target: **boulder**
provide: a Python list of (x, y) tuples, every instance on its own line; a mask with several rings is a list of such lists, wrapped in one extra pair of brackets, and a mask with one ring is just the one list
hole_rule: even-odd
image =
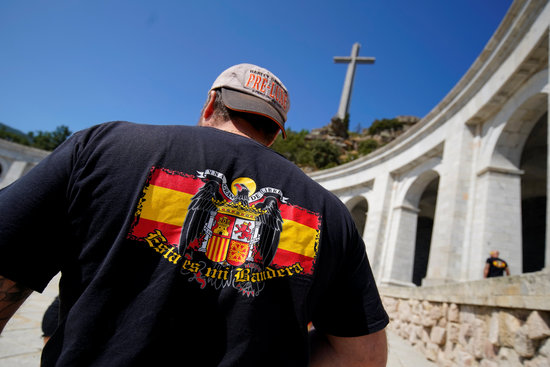
[(425, 351), (425, 355), (427, 359), (428, 359), (435, 362), (436, 361), (439, 353), (439, 348), (437, 344), (433, 343), (427, 343)]
[(533, 341), (529, 338), (528, 333), (528, 328), (526, 324), (517, 330), (514, 336), (514, 349), (521, 357), (530, 358), (534, 357), (535, 351), (535, 347)]
[(499, 345), (504, 346), (510, 348), (514, 348), (514, 341), (515, 335), (517, 331), (521, 326), (521, 321), (517, 317), (510, 313), (502, 311), (499, 315)]
[(459, 344), (460, 344), (465, 347), (467, 346), (470, 338), (471, 338), (472, 334), (472, 329), (471, 325), (467, 323), (462, 323), (464, 324), (460, 324), (459, 335), (458, 340)]
[(487, 340), (487, 333), (486, 329), (485, 322), (479, 319), (476, 319), (473, 324), (473, 330), (471, 344), (473, 354), (477, 359), (481, 359), (484, 355), (485, 349), (485, 344)]
[(453, 343), (459, 343), (460, 326), (459, 324), (452, 322), (451, 322), (447, 324), (447, 340)]
[(522, 362), (520, 356), (512, 348), (503, 347), (499, 351), (497, 358), (498, 366), (501, 367), (522, 367)]
[(430, 340), (437, 345), (444, 345), (446, 340), (446, 329), (436, 326), (432, 328), (430, 335)]
[(498, 312), (493, 312), (490, 319), (489, 323), (488, 340), (491, 343), (496, 346), (500, 345), (499, 344), (499, 321)]
[(526, 322), (528, 338), (537, 340), (545, 338), (550, 336), (550, 328), (548, 325), (548, 320), (544, 318), (538, 311), (533, 311), (529, 316)]
[(454, 322), (458, 322), (459, 320), (459, 309), (457, 305), (453, 303), (449, 307), (447, 317), (448, 321)]

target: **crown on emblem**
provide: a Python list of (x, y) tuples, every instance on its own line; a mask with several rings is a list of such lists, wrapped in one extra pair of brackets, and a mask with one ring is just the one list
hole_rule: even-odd
[(255, 220), (259, 215), (267, 213), (265, 210), (259, 209), (254, 206), (247, 206), (241, 203), (218, 201), (213, 199), (212, 201), (216, 206), (218, 210), (218, 213), (230, 215), (240, 217), (244, 219)]

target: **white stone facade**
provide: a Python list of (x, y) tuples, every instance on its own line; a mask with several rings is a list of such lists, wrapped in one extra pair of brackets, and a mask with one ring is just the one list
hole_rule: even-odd
[(25, 174), (39, 162), (49, 154), (49, 152), (17, 144), (1, 139), (0, 140), (0, 189), (4, 188)]
[[(499, 250), (501, 257), (508, 261), (512, 275), (542, 270), (550, 265), (550, 251), (546, 245), (545, 234), (550, 232), (547, 198), (549, 189), (548, 170), (548, 109), (549, 89), (548, 70), (550, 7), (548, 0), (516, 0), (478, 58), (459, 82), (433, 110), (414, 126), (394, 141), (369, 155), (339, 167), (310, 174), (312, 178), (339, 197), (358, 219), (366, 217), (366, 223), (359, 225), (377, 281), (383, 285), (433, 285), (480, 279), (490, 250)], [(367, 208), (367, 213), (361, 214), (356, 205)]]

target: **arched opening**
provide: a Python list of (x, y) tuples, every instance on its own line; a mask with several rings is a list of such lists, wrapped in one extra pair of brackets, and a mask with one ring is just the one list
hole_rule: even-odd
[[(438, 172), (432, 169), (424, 170), (418, 169), (409, 173), (407, 177), (402, 180), (404, 193), (402, 202), (398, 197), (392, 216), (390, 234), (390, 245), (394, 246), (393, 252), (389, 254), (391, 263), (386, 272), (385, 278), (388, 283), (410, 286), (415, 285), (420, 285), (427, 272), (431, 238), (439, 178)], [(429, 164), (436, 164), (439, 160), (432, 160)]]
[(499, 250), (502, 257), (508, 262), (512, 274), (530, 272), (541, 270), (545, 265), (546, 192), (547, 158), (547, 128), (548, 94), (538, 92), (525, 98), (523, 102), (517, 103), (498, 136), (491, 159), (493, 185), (487, 193), (490, 197), (486, 200), (492, 205), (487, 213), (485, 228), (491, 247), (485, 250)]
[(347, 204), (355, 224), (361, 236), (363, 235), (366, 223), (367, 217), (368, 208), (368, 204), (367, 200), (363, 197), (357, 197), (353, 199)]
[(412, 282), (418, 286), (422, 284), (422, 279), (426, 276), (433, 228), (439, 181), (439, 176), (429, 182), (421, 196), (418, 206), (419, 211), (418, 213), (414, 255), (413, 276)]
[(523, 245), (522, 249), (523, 259), (522, 270), (524, 273), (538, 271), (543, 269), (545, 265), (545, 252), (546, 248), (545, 241), (546, 226), (547, 154), (547, 114), (544, 114), (537, 122), (531, 131), (525, 143), (521, 156), (520, 165), (520, 169), (524, 172), (521, 178), (521, 199), (522, 221), (522, 239)]

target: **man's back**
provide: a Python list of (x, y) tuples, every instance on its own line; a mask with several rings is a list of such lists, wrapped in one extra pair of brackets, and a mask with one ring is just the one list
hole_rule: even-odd
[[(160, 365), (198, 361), (203, 365), (305, 365), (307, 361), (307, 322), (313, 320), (317, 328), (332, 335), (353, 336), (380, 330), (387, 324), (387, 318), (379, 301), (362, 244), (344, 206), (284, 158), (252, 140), (212, 128), (172, 126), (149, 126), (124, 123), (110, 123), (79, 133), (11, 190), (20, 190), (38, 184), (36, 193), (15, 204), (16, 194), (6, 192), (2, 207), (17, 218), (28, 212), (34, 213), (2, 233), (7, 243), (14, 240), (31, 224), (37, 229), (25, 239), (30, 257), (17, 256), (21, 249), (14, 249), (11, 257), (19, 260), (1, 264), (6, 276), (39, 291), (59, 269), (64, 273), (61, 282), (61, 326), (46, 347), (43, 359), (45, 367), (59, 358), (59, 365), (138, 365), (149, 362)], [(373, 301), (366, 310), (365, 303), (356, 300), (372, 297)]]

